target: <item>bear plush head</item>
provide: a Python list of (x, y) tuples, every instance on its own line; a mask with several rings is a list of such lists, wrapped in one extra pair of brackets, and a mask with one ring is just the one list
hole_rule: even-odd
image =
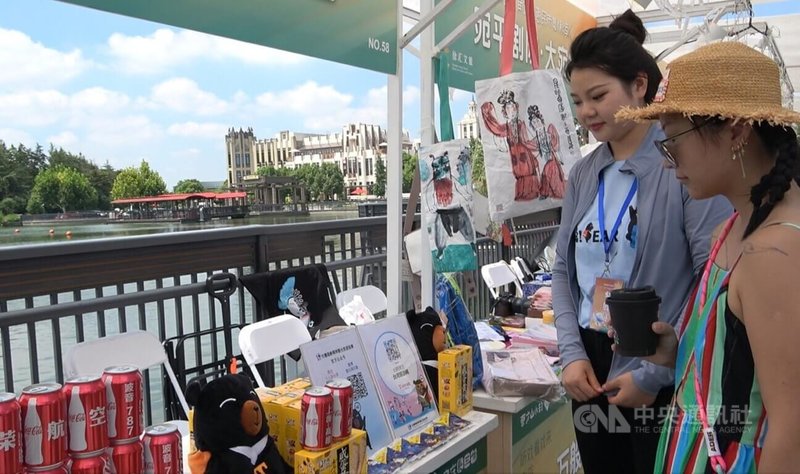
[(193, 426), (194, 439), (198, 450), (210, 452), (211, 457), (206, 469), (205, 473), (259, 472), (284, 473), (284, 466), (273, 440), (269, 436), (269, 427), (259, 399), (249, 378), (243, 374), (229, 374), (213, 380), (204, 385), (198, 382), (191, 382), (186, 390), (186, 400), (194, 407)]

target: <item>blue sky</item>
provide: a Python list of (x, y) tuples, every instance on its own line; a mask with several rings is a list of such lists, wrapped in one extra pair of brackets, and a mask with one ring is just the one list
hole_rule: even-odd
[[(336, 132), (349, 121), (386, 125), (386, 76), (379, 73), (140, 20), (120, 16), (50, 0), (3, 0), (0, 4), (0, 82), (0, 139), (9, 144), (62, 146), (101, 165), (107, 161), (116, 168), (135, 166), (144, 158), (162, 175), (170, 188), (180, 179), (223, 180), (225, 176), (224, 136), (228, 127), (252, 127), (259, 138), (267, 138), (282, 130), (325, 133)], [(414, 137), (419, 137), (419, 60), (406, 53), (404, 69), (404, 128)], [(454, 96), (453, 113), (458, 120), (465, 111), (470, 94), (459, 92)]]
[[(280, 130), (323, 133), (336, 132), (349, 121), (386, 125), (386, 75), (370, 71), (80, 7), (52, 0), (1, 0), (0, 5), (0, 129), (0, 139), (8, 144), (43, 145), (55, 144), (102, 165), (107, 161), (117, 169), (138, 165), (143, 158), (163, 176), (169, 188), (185, 177), (215, 182), (225, 179), (224, 135), (229, 127), (252, 127), (259, 138), (271, 137)], [(404, 63), (404, 127), (414, 139), (419, 137), (419, 61), (406, 52)], [(756, 14), (769, 15), (800, 11), (800, 1), (786, 1), (756, 6)], [(455, 122), (462, 117), (472, 94), (457, 90), (450, 105)]]

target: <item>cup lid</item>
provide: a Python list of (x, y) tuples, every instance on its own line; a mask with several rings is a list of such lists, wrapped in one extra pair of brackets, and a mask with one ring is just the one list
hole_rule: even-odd
[(633, 288), (624, 288), (611, 291), (610, 299), (626, 301), (639, 301), (653, 299), (660, 299), (655, 290), (652, 286), (643, 286), (645, 287)]

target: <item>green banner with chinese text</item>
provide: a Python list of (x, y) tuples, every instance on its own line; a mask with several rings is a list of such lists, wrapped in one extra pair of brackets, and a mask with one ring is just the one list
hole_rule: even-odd
[[(474, 92), (474, 81), (498, 77), (504, 17), (504, 1), (501, 0), (493, 9), (482, 17), (447, 48), (450, 67), (450, 87)], [(570, 43), (579, 33), (596, 25), (596, 19), (567, 0), (535, 0), (535, 6), (540, 67), (544, 69), (563, 69), (567, 60)], [(460, 0), (450, 5), (435, 21), (435, 40), (437, 44), (479, 7), (484, 0)], [(531, 53), (528, 46), (524, 2), (517, 1), (513, 55), (513, 72), (527, 71), (531, 69)]]

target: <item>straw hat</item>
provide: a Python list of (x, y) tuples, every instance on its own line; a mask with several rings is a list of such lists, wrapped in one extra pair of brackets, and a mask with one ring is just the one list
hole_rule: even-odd
[(659, 86), (652, 104), (638, 109), (625, 107), (616, 114), (617, 120), (631, 120), (640, 121), (657, 119), (660, 114), (678, 113), (688, 116), (715, 116), (753, 123), (766, 121), (774, 125), (787, 125), (800, 122), (800, 113), (783, 107), (779, 68), (773, 60), (744, 44), (736, 42), (719, 42), (704, 46), (673, 61)]

